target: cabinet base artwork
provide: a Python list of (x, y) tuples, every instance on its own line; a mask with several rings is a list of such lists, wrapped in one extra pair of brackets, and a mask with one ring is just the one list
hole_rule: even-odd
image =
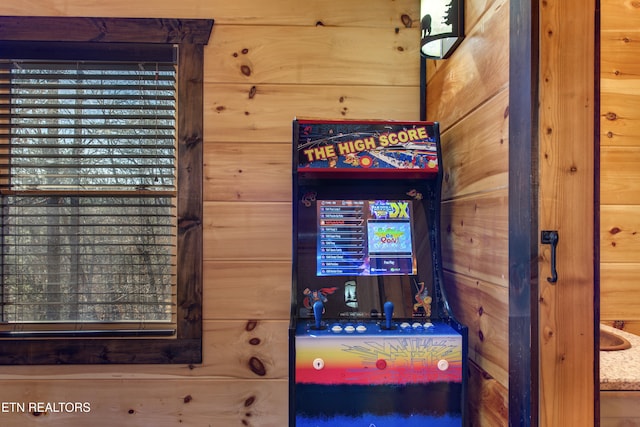
[(448, 325), (437, 323), (416, 327), (406, 324), (394, 325), (392, 330), (385, 330), (378, 324), (358, 323), (368, 331), (346, 336), (331, 331), (339, 324), (332, 325), (324, 331), (315, 331), (311, 328), (296, 335), (296, 427), (328, 427), (429, 426), (452, 427), (461, 425), (462, 363), (462, 336)]

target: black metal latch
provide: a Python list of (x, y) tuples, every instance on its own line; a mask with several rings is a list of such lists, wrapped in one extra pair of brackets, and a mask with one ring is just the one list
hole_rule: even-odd
[(556, 249), (558, 242), (559, 238), (558, 231), (554, 230), (542, 230), (541, 233), (541, 243), (551, 245), (551, 277), (546, 278), (548, 282), (553, 283), (557, 282), (558, 276), (556, 268)]

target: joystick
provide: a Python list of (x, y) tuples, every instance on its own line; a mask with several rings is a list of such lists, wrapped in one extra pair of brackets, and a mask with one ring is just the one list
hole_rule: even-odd
[(392, 302), (388, 301), (386, 302), (385, 302), (383, 307), (384, 311), (385, 319), (385, 328), (383, 329), (392, 329), (392, 318), (394, 309), (394, 305)]
[(324, 310), (324, 306), (322, 302), (320, 301), (316, 301), (313, 305), (313, 311), (315, 322), (315, 328), (313, 329), (318, 329), (316, 330), (322, 329), (322, 315)]

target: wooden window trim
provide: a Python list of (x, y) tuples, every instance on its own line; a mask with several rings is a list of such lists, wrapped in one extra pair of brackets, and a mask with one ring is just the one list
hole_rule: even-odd
[(178, 363), (193, 364), (202, 362), (202, 253), (203, 231), (202, 225), (203, 141), (203, 80), (204, 46), (208, 43), (214, 20), (194, 19), (94, 18), (51, 17), (5, 17), (0, 17), (0, 40), (114, 43), (167, 43), (179, 45), (178, 80), (178, 219), (177, 334), (171, 338), (139, 338), (0, 339), (0, 364), (7, 365), (42, 364), (131, 364)]

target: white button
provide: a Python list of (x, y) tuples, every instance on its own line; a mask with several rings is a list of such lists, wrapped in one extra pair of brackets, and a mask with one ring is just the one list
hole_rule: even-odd
[(424, 323), (423, 327), (424, 325), (424, 329), (425, 328), (433, 327), (434, 326), (433, 323), (429, 322), (425, 322), (427, 323)]
[(437, 366), (439, 370), (443, 371), (447, 370), (449, 366), (449, 362), (447, 360), (443, 359), (442, 359), (438, 361)]
[(339, 325), (334, 325), (331, 329), (332, 331), (337, 333), (342, 331), (342, 327)]
[(422, 324), (418, 322), (416, 322), (412, 324), (412, 327), (415, 329), (422, 327)]
[(351, 333), (355, 331), (355, 327), (351, 325), (347, 326), (344, 329), (347, 333)]
[(366, 326), (362, 325), (358, 325), (357, 327), (356, 325), (356, 331), (359, 332), (365, 332), (367, 330)]
[(313, 360), (313, 365), (314, 369), (318, 370), (322, 370), (324, 367), (324, 360), (320, 358), (317, 358)]
[(401, 328), (404, 329), (409, 328), (411, 325), (407, 322), (402, 322), (400, 325)]

